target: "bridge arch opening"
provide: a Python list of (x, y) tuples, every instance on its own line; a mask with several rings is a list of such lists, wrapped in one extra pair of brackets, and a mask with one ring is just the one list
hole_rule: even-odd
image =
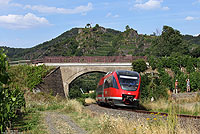
[(80, 75), (79, 75), (72, 80), (69, 84), (69, 97), (72, 98), (78, 98), (82, 96), (84, 95), (82, 94), (88, 94), (89, 92), (93, 92), (95, 93), (99, 80), (108, 72), (100, 71), (88, 71), (90, 72), (85, 72)]

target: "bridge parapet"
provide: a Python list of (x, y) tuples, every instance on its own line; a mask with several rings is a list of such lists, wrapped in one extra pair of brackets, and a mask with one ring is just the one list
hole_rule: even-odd
[(41, 64), (41, 62), (46, 63), (130, 63), (135, 60), (138, 59), (142, 59), (147, 60), (147, 57), (145, 56), (72, 56), (64, 57), (60, 56), (58, 57), (45, 57), (42, 59), (40, 59), (34, 60), (34, 63), (40, 62)]

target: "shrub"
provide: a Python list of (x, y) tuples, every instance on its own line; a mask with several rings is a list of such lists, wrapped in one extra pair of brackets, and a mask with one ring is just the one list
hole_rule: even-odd
[(176, 75), (176, 77), (175, 76), (174, 83), (176, 78), (178, 80), (178, 87), (182, 93), (183, 92), (184, 92), (186, 88), (186, 83), (187, 75), (182, 72), (180, 74)]
[(191, 73), (189, 79), (190, 77), (191, 90), (194, 91), (198, 91), (200, 88), (200, 81), (199, 83), (200, 79), (200, 72), (193, 72)]
[(8, 63), (5, 55), (1, 49), (0, 52), (0, 133), (1, 133), (7, 128), (5, 127), (10, 127), (10, 124), (11, 126), (13, 120), (17, 117), (16, 110), (22, 109), (20, 108), (25, 105), (25, 101), (23, 93), (17, 88), (12, 90), (8, 88), (9, 80), (10, 80), (9, 75), (7, 71), (8, 67)]
[(82, 94), (80, 90), (76, 89), (70, 89), (69, 96), (71, 99), (77, 98), (82, 96)]
[(191, 73), (195, 71), (194, 64), (192, 58), (189, 58), (187, 62), (186, 71), (189, 73)]
[(140, 72), (144, 72), (147, 68), (147, 67), (146, 63), (144, 59), (138, 59), (132, 62), (132, 69), (137, 72), (140, 73)]
[(141, 78), (141, 87), (140, 85), (141, 96), (140, 97), (142, 101), (147, 100), (149, 97), (148, 84), (149, 86), (150, 80), (148, 76), (148, 74), (144, 74), (146, 75), (142, 75)]

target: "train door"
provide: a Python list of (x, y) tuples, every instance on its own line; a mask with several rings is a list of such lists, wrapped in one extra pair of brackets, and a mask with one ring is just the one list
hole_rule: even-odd
[(109, 97), (109, 84), (107, 79), (105, 79), (104, 82), (104, 89), (103, 87), (104, 91), (103, 94), (105, 98)]
[(111, 97), (112, 87), (113, 89), (112, 80), (112, 76), (111, 76), (107, 78), (108, 85), (108, 89), (107, 93), (108, 97)]

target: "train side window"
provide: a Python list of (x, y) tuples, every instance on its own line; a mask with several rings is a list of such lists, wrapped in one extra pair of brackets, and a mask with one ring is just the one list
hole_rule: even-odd
[(107, 80), (106, 80), (104, 84), (104, 89), (109, 88), (109, 84)]
[(114, 88), (118, 89), (117, 81), (116, 81), (115, 77), (112, 77), (112, 81), (113, 85)]
[(108, 85), (109, 83), (108, 87), (113, 87), (112, 81), (112, 77), (108, 77), (107, 79)]

